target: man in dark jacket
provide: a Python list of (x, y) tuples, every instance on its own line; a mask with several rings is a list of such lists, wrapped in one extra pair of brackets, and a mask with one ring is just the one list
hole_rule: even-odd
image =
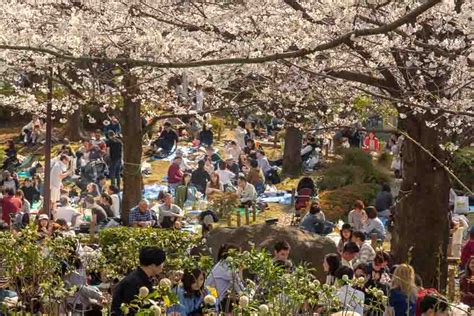
[(166, 255), (164, 251), (157, 247), (146, 247), (141, 249), (139, 257), (140, 265), (141, 266), (126, 276), (117, 286), (113, 294), (111, 311), (112, 315), (124, 315), (120, 308), (122, 304), (128, 304), (135, 299), (136, 299), (141, 287), (147, 287), (150, 293), (153, 291), (153, 285), (151, 279), (161, 273), (163, 269), (164, 262), (166, 259)]
[(154, 141), (153, 145), (154, 145), (159, 152), (160, 149), (163, 154), (169, 154), (173, 148), (178, 142), (179, 138), (178, 139), (178, 134), (171, 128), (171, 124), (169, 122), (165, 122), (164, 125), (164, 129), (161, 133), (158, 139)]
[(208, 172), (204, 169), (205, 164), (204, 160), (200, 160), (199, 162), (198, 160), (198, 167), (192, 174), (191, 179), (191, 183), (196, 187), (198, 191), (204, 194), (207, 186), (207, 182), (210, 181), (210, 176)]

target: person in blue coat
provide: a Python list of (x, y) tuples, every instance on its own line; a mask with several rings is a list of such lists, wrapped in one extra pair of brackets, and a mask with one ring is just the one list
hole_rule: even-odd
[(179, 313), (180, 316), (194, 316), (203, 315), (203, 309), (208, 307), (205, 306), (204, 299), (209, 292), (204, 286), (205, 275), (203, 271), (199, 269), (194, 269), (190, 271), (185, 271), (182, 280), (182, 284), (175, 289), (179, 303), (167, 309), (167, 314)]

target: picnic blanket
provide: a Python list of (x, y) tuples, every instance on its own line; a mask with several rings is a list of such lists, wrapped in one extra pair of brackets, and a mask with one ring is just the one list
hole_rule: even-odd
[(176, 156), (176, 152), (177, 150), (181, 150), (183, 153), (183, 157), (189, 156), (188, 155), (196, 152), (196, 148), (191, 147), (187, 146), (178, 146), (170, 155), (162, 157), (158, 156), (153, 156), (152, 155), (151, 160), (157, 160), (172, 161)]
[(275, 192), (265, 192), (259, 196), (257, 200), (258, 202), (273, 203), (277, 203), (286, 205), (290, 205), (291, 203), (291, 199), (292, 195), (286, 191), (277, 191)]
[(153, 185), (146, 185), (144, 186), (144, 190), (143, 197), (149, 200), (156, 200), (158, 197), (160, 192), (165, 191), (163, 192), (168, 192), (168, 187), (165, 185), (155, 184), (151, 184)]

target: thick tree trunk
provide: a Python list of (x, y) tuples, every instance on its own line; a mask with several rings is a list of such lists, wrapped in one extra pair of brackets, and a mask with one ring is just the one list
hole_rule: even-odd
[(142, 180), (141, 169), (142, 145), (141, 102), (135, 98), (138, 94), (137, 79), (129, 73), (125, 73), (123, 81), (125, 90), (122, 94), (124, 101), (124, 107), (122, 112), (123, 116), (123, 138), (124, 162), (123, 185), (122, 214), (122, 219), (125, 224), (128, 224), (128, 215), (131, 208), (138, 204), (142, 196)]
[(71, 141), (79, 141), (85, 138), (86, 138), (86, 136), (83, 129), (82, 124), (81, 117), (82, 115), (80, 106), (75, 112), (68, 117), (68, 121), (64, 127), (63, 136), (64, 138), (68, 138)]
[(283, 159), (283, 174), (284, 174), (290, 177), (297, 177), (301, 175), (302, 169), (301, 149), (302, 141), (302, 134), (300, 130), (295, 127), (291, 126), (286, 129), (285, 138), (284, 152)]
[[(395, 221), (395, 228), (392, 243), (392, 252), (397, 263), (407, 262), (413, 265), (416, 272), (422, 277), (425, 287), (434, 287), (441, 290), (445, 288), (447, 275), (447, 250), (449, 231), (448, 215), (450, 182), (447, 172), (413, 142), (405, 138), (402, 153), (404, 173), (400, 194), (402, 198), (398, 206)], [(403, 127), (407, 134), (417, 141), (441, 161), (445, 161), (444, 154), (439, 147), (438, 132), (428, 127), (422, 121), (410, 116), (404, 123)]]

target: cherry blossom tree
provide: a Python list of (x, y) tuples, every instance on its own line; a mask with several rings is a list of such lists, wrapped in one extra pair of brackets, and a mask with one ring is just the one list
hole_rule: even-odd
[[(268, 88), (258, 89), (259, 99), (284, 110), (290, 104), (295, 115), (321, 119), (339, 108), (350, 107), (352, 99), (362, 93), (392, 103), (400, 115), (400, 127), (413, 141), (406, 141), (403, 159), (404, 170), (403, 197), (398, 207), (396, 233), (392, 245), (398, 260), (403, 261), (412, 253), (413, 263), (429, 285), (443, 284), (445, 279), (437, 274), (438, 262), (442, 262), (440, 269), (444, 274), (448, 231), (447, 212), (450, 181), (445, 163), (448, 153), (439, 146), (470, 135), (466, 130), (472, 129), (472, 77), (470, 69), (473, 56), (470, 36), (472, 2), (460, 0), (416, 0), (404, 1), (378, 0), (319, 1), (309, 4), (295, 0), (280, 0), (208, 2), (188, 0), (180, 2), (158, 3), (144, 0), (70, 1), (48, 1), (8, 0), (0, 16), (0, 72), (11, 77), (25, 71), (47, 75), (46, 69), (52, 69), (55, 79), (61, 74), (73, 89), (86, 91), (82, 102), (89, 102), (91, 96), (100, 108), (119, 106), (124, 113), (125, 167), (124, 210), (135, 204), (140, 197), (141, 176), (135, 173), (141, 158), (141, 147), (132, 141), (143, 134), (140, 121), (142, 103), (159, 104), (166, 96), (165, 82), (180, 69), (186, 68), (187, 76), (195, 81), (214, 88), (217, 95), (224, 94), (233, 81), (257, 74), (268, 81)], [(30, 89), (3, 98), (2, 102), (23, 111), (43, 111), (42, 104)], [(74, 113), (81, 101), (80, 97), (55, 98), (54, 108), (66, 114)], [(331, 106), (314, 107), (314, 95)], [(80, 81), (67, 76), (67, 69), (75, 69)], [(345, 102), (333, 100), (334, 91), (346, 98)], [(76, 63), (88, 63), (86, 70), (78, 67)], [(31, 89), (43, 90), (45, 85), (38, 84)], [(178, 115), (182, 110), (177, 105), (173, 110)], [(344, 117), (334, 116), (335, 124)], [(293, 75), (285, 77), (278, 76), (289, 72)]]

